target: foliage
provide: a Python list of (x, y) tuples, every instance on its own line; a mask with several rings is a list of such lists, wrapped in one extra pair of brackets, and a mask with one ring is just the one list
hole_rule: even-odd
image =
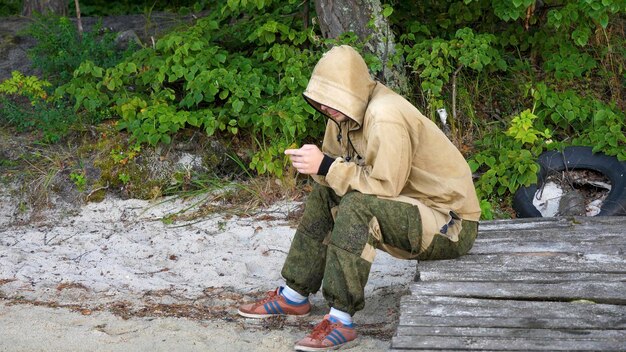
[(436, 107), (442, 106), (438, 101), (441, 97), (444, 86), (448, 84), (452, 75), (464, 68), (468, 68), (477, 72), (485, 70), (489, 72), (497, 70), (506, 70), (507, 66), (499, 51), (491, 45), (497, 40), (494, 34), (477, 34), (471, 29), (466, 27), (458, 30), (452, 39), (448, 40), (437, 38), (427, 40), (419, 39), (419, 33), (423, 29), (417, 25), (414, 29), (417, 33), (410, 32), (401, 36), (401, 39), (414, 44), (404, 45), (402, 49), (406, 54), (406, 59), (419, 74), (421, 81), (421, 89), (434, 99), (429, 103)]
[(593, 146), (593, 152), (601, 151), (605, 154), (615, 156), (620, 160), (626, 160), (626, 114), (616, 107), (615, 103), (605, 103), (595, 98), (583, 97), (572, 90), (567, 90), (563, 92), (558, 92), (550, 89), (544, 84), (538, 84), (536, 90), (530, 91), (537, 104), (537, 113), (545, 125), (558, 133), (557, 137), (564, 144)]
[(35, 76), (25, 76), (18, 71), (12, 71), (12, 77), (0, 83), (0, 94), (11, 95), (19, 95), (27, 97), (31, 99), (39, 99), (46, 100), (48, 97), (45, 88), (52, 86), (47, 80), (41, 80)]
[(105, 68), (113, 66), (136, 49), (133, 43), (125, 50), (117, 49), (115, 41), (116, 33), (103, 29), (98, 24), (92, 31), (85, 31), (80, 37), (73, 22), (68, 17), (44, 16), (38, 16), (26, 32), (37, 41), (35, 46), (29, 50), (29, 56), (32, 61), (33, 66), (41, 70), (44, 76), (49, 80), (58, 84), (67, 82), (71, 77), (73, 72), (82, 62), (89, 60), (100, 66)]
[[(433, 118), (435, 109), (449, 107), (459, 93), (467, 95), (463, 99), (471, 102), (470, 110), (458, 110), (467, 130), (479, 125), (479, 135), (470, 137), (476, 151), (468, 158), (473, 170), (481, 174), (475, 185), (483, 201), (498, 202), (521, 186), (536, 182), (537, 165), (534, 161), (540, 153), (548, 149), (558, 149), (568, 145), (586, 145), (622, 160), (626, 159), (625, 127), (626, 90), (624, 24), (626, 20), (626, 2), (618, 0), (597, 1), (593, 0), (538, 1), (530, 0), (447, 0), (412, 3), (395, 1), (392, 18), (396, 32), (401, 33), (401, 48), (420, 85), (426, 112)], [(459, 130), (453, 140), (468, 140), (466, 132)], [(458, 72), (457, 87), (453, 87), (451, 76)]]
[[(171, 142), (172, 135), (186, 127), (202, 128), (208, 135), (223, 133), (249, 138), (252, 145), (257, 144), (259, 149), (251, 161), (251, 167), (261, 174), (266, 172), (281, 176), (284, 169), (283, 151), (286, 146), (321, 135), (324, 121), (301, 97), (313, 66), (319, 57), (319, 50), (309, 49), (321, 45), (292, 13), (297, 10), (296, 2), (289, 6), (268, 1), (229, 1), (221, 9), (202, 19), (186, 31), (174, 32), (158, 40), (153, 48), (146, 48), (135, 53), (126, 60), (111, 68), (102, 67), (91, 61), (85, 61), (77, 68), (71, 81), (57, 90), (57, 94), (70, 96), (75, 101), (75, 108), (92, 111), (111, 106), (121, 118), (118, 127), (129, 131), (137, 142), (154, 145)], [(244, 15), (244, 20), (232, 21)], [(258, 8), (266, 10), (259, 13)]]
[[(593, 146), (595, 150), (626, 160), (625, 114), (626, 105), (626, 3), (622, 0), (429, 0), (414, 2), (391, 0), (382, 5), (382, 16), (390, 21), (399, 41), (393, 62), (405, 62), (416, 94), (409, 98), (434, 120), (436, 110), (442, 107), (453, 113), (452, 139), (466, 155), (472, 169), (479, 177), (476, 182), (484, 218), (500, 215), (499, 208), (519, 186), (536, 182), (537, 165), (535, 161), (541, 152), (576, 144)], [(206, 1), (184, 4), (194, 11), (209, 9), (192, 27), (171, 33), (158, 40), (153, 47), (142, 49), (122, 59), (104, 60), (92, 43), (86, 51), (91, 53), (69, 63), (62, 62), (54, 48), (65, 48), (60, 42), (70, 42), (69, 22), (59, 23), (61, 40), (51, 38), (41, 52), (42, 67), (60, 67), (55, 72), (72, 72), (68, 81), (56, 90), (56, 95), (70, 99), (77, 112), (112, 111), (120, 117), (117, 127), (132, 134), (131, 145), (170, 143), (175, 134), (186, 128), (195, 128), (253, 150), (239, 153), (249, 166), (259, 174), (283, 175), (288, 164), (282, 153), (286, 147), (320, 139), (325, 120), (303, 101), (301, 93), (320, 54), (333, 44), (347, 43), (361, 49), (363, 45), (352, 32), (334, 40), (322, 40), (316, 27), (304, 26), (301, 1), (253, 0)], [(364, 52), (364, 56), (373, 73), (382, 70), (381, 60)], [(129, 174), (120, 171), (111, 179), (120, 184), (132, 184)], [(105, 39), (94, 35), (93, 44)]]
[(86, 176), (85, 176), (84, 172), (80, 171), (78, 172), (74, 172), (70, 173), (70, 179), (73, 181), (79, 192), (83, 192), (85, 189), (87, 182)]
[(485, 170), (476, 183), (477, 193), (481, 199), (488, 199), (494, 196), (502, 196), (508, 192), (512, 193), (521, 185), (528, 185), (537, 182), (537, 173), (539, 168), (535, 161), (535, 156), (541, 152), (544, 145), (548, 142), (551, 135), (549, 130), (539, 131), (533, 127), (533, 122), (538, 117), (528, 109), (513, 118), (510, 128), (505, 132), (497, 132), (486, 137), (479, 141), (479, 146), (483, 147), (481, 152), (477, 153), (468, 160), (473, 173), (481, 169)]
[(53, 101), (48, 95), (46, 89), (52, 85), (47, 81), (39, 79), (35, 76), (25, 76), (14, 70), (11, 78), (0, 83), (0, 125), (14, 126), (19, 131), (25, 131), (38, 130), (42, 132), (42, 141), (47, 143), (56, 142), (67, 133), (71, 124), (77, 120), (73, 111), (57, 101)]
[(21, 1), (17, 0), (5, 0), (1, 2), (0, 3), (0, 16), (6, 16), (19, 14), (20, 10)]

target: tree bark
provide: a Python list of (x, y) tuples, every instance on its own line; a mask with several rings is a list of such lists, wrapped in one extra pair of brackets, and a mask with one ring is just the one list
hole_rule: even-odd
[(68, 0), (23, 0), (22, 13), (23, 16), (30, 17), (34, 14), (37, 13), (43, 14), (52, 13), (59, 15), (67, 15), (68, 4)]
[(77, 22), (79, 38), (82, 40), (83, 30), (82, 22), (81, 18), (81, 14), (80, 9), (79, 0), (74, 0), (75, 5)]
[(383, 68), (377, 78), (384, 83), (395, 89), (405, 92), (406, 86), (406, 77), (400, 64), (395, 67), (388, 68), (388, 62), (395, 51), (395, 38), (387, 20), (382, 14), (381, 0), (315, 0), (316, 11), (322, 35), (327, 38), (336, 38), (347, 32), (353, 32), (366, 44), (364, 49), (380, 58)]

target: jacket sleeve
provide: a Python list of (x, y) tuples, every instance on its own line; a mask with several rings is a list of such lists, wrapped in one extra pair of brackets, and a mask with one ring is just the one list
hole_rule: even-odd
[(347, 162), (341, 158), (336, 159), (331, 166), (325, 178), (326, 183), (340, 196), (352, 190), (367, 194), (390, 197), (398, 197), (408, 180), (411, 169), (412, 157), (412, 148), (411, 141), (405, 126), (399, 123), (389, 122), (377, 122), (370, 129), (364, 158), (366, 162), (362, 167), (353, 162)]
[[(337, 137), (340, 132), (338, 128), (336, 123), (328, 119), (324, 137), (322, 145), (322, 152), (327, 156), (335, 159), (341, 156), (341, 146), (337, 139)], [(326, 180), (326, 175), (311, 175), (314, 181), (324, 186), (331, 187)]]

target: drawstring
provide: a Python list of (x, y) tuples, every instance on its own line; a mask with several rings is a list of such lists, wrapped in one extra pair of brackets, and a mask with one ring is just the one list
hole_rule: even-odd
[(341, 143), (342, 139), (342, 135), (341, 124), (337, 123), (339, 131), (337, 137), (337, 142)]
[[(357, 159), (358, 160), (362, 159), (356, 150), (349, 136), (350, 130), (348, 130), (348, 142), (352, 149), (356, 155)], [(342, 133), (341, 124), (337, 122), (338, 128), (339, 129), (336, 139), (337, 137), (337, 142), (341, 144), (342, 138)], [(345, 158), (346, 161), (349, 162), (353, 159), (352, 158), (349, 154)]]

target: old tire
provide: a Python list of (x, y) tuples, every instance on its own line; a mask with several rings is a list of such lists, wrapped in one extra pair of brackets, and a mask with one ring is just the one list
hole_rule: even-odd
[(604, 201), (600, 213), (596, 216), (609, 216), (626, 215), (626, 162), (620, 162), (617, 158), (600, 153), (593, 153), (591, 147), (574, 146), (565, 148), (563, 152), (553, 151), (543, 152), (536, 162), (541, 166), (538, 175), (538, 182), (527, 187), (521, 187), (515, 193), (513, 201), (513, 208), (516, 212), (518, 217), (542, 217), (542, 215), (533, 204), (533, 198), (538, 190), (544, 183), (549, 174), (566, 170), (585, 169), (596, 171), (601, 173), (607, 177), (611, 184), (611, 190)]

